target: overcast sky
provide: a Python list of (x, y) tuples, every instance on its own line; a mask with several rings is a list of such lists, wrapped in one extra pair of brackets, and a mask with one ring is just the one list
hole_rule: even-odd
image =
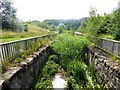
[(96, 7), (96, 10), (97, 8), (99, 14), (101, 14), (105, 12), (105, 13), (109, 13), (113, 10), (118, 7), (118, 3), (120, 0), (12, 0), (14, 4), (14, 7), (17, 8), (17, 16), (24, 21), (35, 20), (53, 19), (80, 19), (78, 18), (89, 16), (90, 7), (93, 6), (91, 7)]

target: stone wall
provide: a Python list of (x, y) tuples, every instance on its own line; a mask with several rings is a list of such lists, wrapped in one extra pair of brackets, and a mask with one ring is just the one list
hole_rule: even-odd
[(89, 61), (91, 65), (92, 65), (95, 72), (97, 72), (98, 76), (98, 82), (102, 83), (104, 87), (105, 88), (109, 90), (109, 89), (112, 90), (120, 90), (120, 64), (119, 64), (112, 60), (108, 60), (110, 59), (104, 55), (103, 52), (101, 52), (96, 49), (92, 50), (94, 49), (90, 50), (89, 51)]
[(35, 54), (31, 55), (30, 56), (30, 57), (22, 61), (18, 67), (13, 67), (11, 68), (5, 73), (0, 77), (0, 90), (7, 89), (7, 90), (10, 89), (15, 89), (13, 88), (21, 89), (30, 88), (33, 83), (33, 79), (36, 78), (39, 72), (40, 66), (41, 68), (43, 64), (48, 56), (50, 52), (50, 47), (48, 46), (45, 47), (40, 49), (39, 51), (33, 53)]

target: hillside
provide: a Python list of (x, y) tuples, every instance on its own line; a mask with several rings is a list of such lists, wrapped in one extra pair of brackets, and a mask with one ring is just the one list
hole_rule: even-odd
[(20, 32), (6, 31), (0, 30), (1, 33), (0, 38), (0, 43), (5, 42), (7, 42), (15, 40), (19, 40), (25, 38), (37, 36), (43, 35), (48, 33), (50, 31), (45, 29), (44, 29), (34, 25), (28, 24), (28, 32)]
[(44, 22), (50, 25), (58, 26), (60, 23), (63, 23), (67, 28), (69, 30), (72, 28), (76, 29), (80, 26), (82, 22), (87, 20), (87, 17), (82, 17), (84, 18), (76, 19), (65, 19), (67, 20), (63, 19), (57, 19), (59, 20), (56, 19), (44, 20)]

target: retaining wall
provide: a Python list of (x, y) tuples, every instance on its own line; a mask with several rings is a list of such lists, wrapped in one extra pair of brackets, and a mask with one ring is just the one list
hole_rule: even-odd
[(101, 52), (97, 50), (92, 50), (94, 49), (90, 50), (89, 51), (89, 61), (92, 66), (93, 66), (94, 72), (96, 72), (98, 75), (98, 82), (102, 83), (104, 88), (104, 89), (113, 90), (120, 90), (120, 65), (114, 61), (113, 60), (109, 60), (109, 58), (108, 58)]
[(9, 90), (7, 89), (19, 89), (19, 90), (23, 89), (27, 88), (26, 89), (30, 88), (33, 83), (33, 81), (37, 76), (39, 72), (40, 68), (40, 66), (41, 68), (43, 64), (50, 53), (50, 47), (48, 46), (45, 47), (36, 52), (35, 51), (33, 55), (30, 55), (30, 58), (28, 58), (19, 64), (21, 65), (17, 67), (13, 67), (11, 68), (5, 73), (0, 77), (0, 87), (1, 85), (0, 89), (4, 90), (3, 89)]

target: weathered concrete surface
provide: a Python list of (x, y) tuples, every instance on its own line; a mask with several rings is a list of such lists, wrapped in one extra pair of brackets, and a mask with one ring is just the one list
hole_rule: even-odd
[(50, 52), (50, 47), (48, 46), (45, 47), (40, 49), (39, 51), (35, 52), (34, 53), (34, 54), (29, 57), (31, 58), (25, 58), (27, 59), (20, 63), (21, 64), (17, 67), (13, 67), (9, 69), (9, 70), (0, 77), (0, 90), (3, 89), (15, 89), (17, 88), (18, 90), (23, 89), (27, 88), (26, 89), (30, 88), (33, 82), (34, 78), (36, 78), (39, 72), (40, 66), (41, 68), (43, 64), (48, 56)]

